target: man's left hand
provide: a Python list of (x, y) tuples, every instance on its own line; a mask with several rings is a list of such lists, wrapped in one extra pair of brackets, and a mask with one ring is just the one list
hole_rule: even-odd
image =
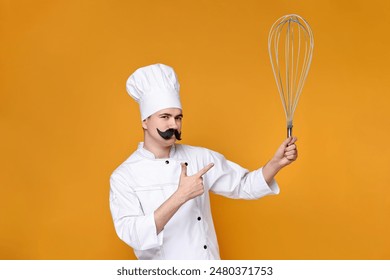
[(282, 168), (290, 164), (297, 159), (298, 155), (297, 147), (295, 143), (296, 143), (297, 139), (296, 137), (289, 137), (283, 142), (276, 152), (272, 160), (271, 161), (275, 162), (280, 166), (278, 167)]

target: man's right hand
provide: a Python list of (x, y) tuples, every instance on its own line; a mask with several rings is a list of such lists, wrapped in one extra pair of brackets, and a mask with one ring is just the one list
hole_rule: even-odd
[(187, 202), (187, 201), (203, 194), (204, 190), (203, 180), (202, 176), (208, 172), (215, 164), (211, 163), (206, 166), (192, 176), (187, 176), (187, 168), (186, 164), (182, 163), (181, 166), (182, 170), (180, 176), (179, 186), (177, 190), (177, 195), (179, 196), (183, 203)]
[(154, 212), (154, 216), (156, 227), (156, 233), (159, 234), (164, 228), (164, 227), (173, 216), (183, 204), (189, 200), (194, 198), (204, 193), (204, 189), (203, 180), (202, 176), (208, 172), (215, 164), (211, 163), (205, 167), (195, 174), (191, 176), (187, 176), (187, 167), (185, 164), (181, 164), (182, 168), (180, 176), (179, 186), (175, 193), (170, 197)]

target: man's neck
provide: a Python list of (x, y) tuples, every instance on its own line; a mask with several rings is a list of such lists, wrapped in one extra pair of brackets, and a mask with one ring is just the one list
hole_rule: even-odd
[(146, 142), (144, 142), (144, 149), (148, 150), (149, 152), (153, 153), (156, 159), (161, 158), (169, 158), (170, 152), (172, 146), (163, 147), (152, 145)]

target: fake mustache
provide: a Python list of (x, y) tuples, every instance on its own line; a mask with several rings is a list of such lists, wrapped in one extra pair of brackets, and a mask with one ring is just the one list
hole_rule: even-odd
[(166, 140), (167, 140), (171, 139), (174, 134), (177, 140), (181, 140), (181, 132), (180, 132), (177, 130), (173, 129), (169, 129), (163, 132), (158, 129), (157, 130), (160, 136)]

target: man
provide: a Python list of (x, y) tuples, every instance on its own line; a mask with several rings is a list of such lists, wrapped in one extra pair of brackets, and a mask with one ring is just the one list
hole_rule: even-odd
[(251, 172), (226, 159), (219, 153), (204, 148), (175, 144), (181, 138), (182, 120), (183, 116), (179, 95), (179, 85), (175, 72), (171, 67), (161, 64), (155, 64), (138, 69), (127, 80), (127, 91), (140, 105), (141, 116), (144, 133), (144, 142), (140, 143), (137, 150), (111, 174), (110, 207), (116, 231), (119, 237), (133, 248), (138, 259), (220, 259), (218, 245), (210, 208), (209, 191), (231, 198), (256, 199), (266, 195), (279, 193), (279, 188), (274, 179), (279, 170), (297, 159), (296, 138), (289, 138), (284, 141), (274, 156), (264, 167)]

